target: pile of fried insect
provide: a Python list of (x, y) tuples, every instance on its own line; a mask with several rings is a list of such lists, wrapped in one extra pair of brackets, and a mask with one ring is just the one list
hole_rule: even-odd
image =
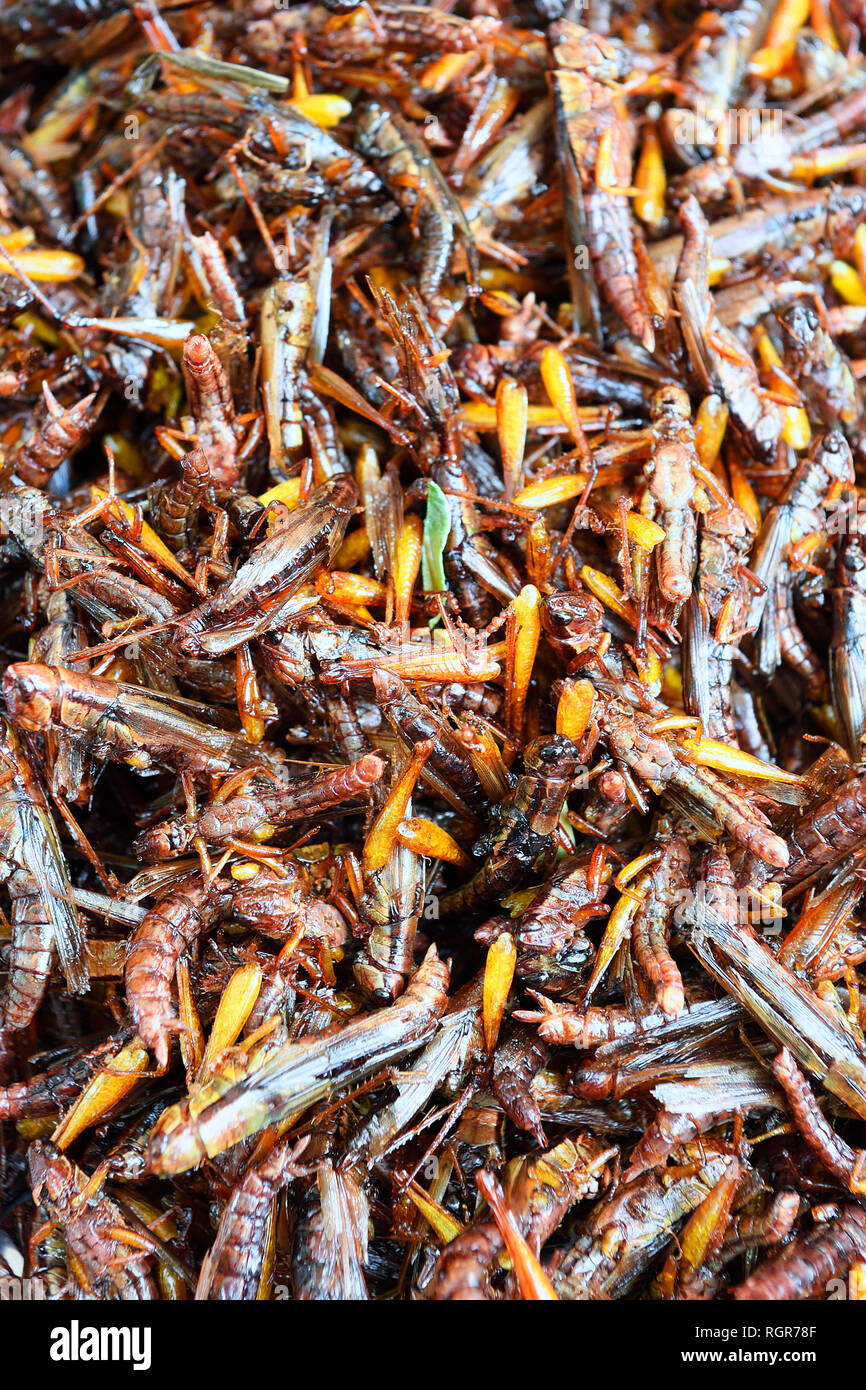
[(866, 832), (866, 525), (858, 484), (866, 475), (866, 9), (856, 0), (637, 5), (624, 0), (195, 4), (166, 0), (25, 0), (0, 7), (0, 867), (0, 1275), (37, 1281), (45, 1299), (820, 1299), (866, 1289), (866, 1009), (861, 1003)]

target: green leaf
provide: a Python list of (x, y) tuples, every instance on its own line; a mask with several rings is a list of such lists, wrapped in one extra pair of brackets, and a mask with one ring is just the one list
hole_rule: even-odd
[(451, 527), (451, 516), (447, 499), (439, 486), (433, 481), (428, 483), (427, 504), (423, 535), (422, 560), (422, 584), (426, 591), (444, 591), (448, 588), (443, 563), (443, 555)]

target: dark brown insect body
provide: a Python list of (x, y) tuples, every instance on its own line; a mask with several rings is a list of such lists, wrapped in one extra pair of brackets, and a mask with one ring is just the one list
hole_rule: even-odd
[(246, 564), (218, 592), (183, 618), (176, 628), (175, 638), (180, 651), (191, 656), (212, 656), (231, 651), (252, 637), (278, 626), (297, 589), (325, 562), (334, 559), (358, 496), (352, 477), (343, 474), (332, 483), (324, 484), (290, 520), (287, 527), (256, 546)]

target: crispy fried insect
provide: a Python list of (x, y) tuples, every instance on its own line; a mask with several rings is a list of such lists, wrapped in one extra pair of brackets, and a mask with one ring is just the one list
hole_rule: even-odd
[(79, 1053), (26, 1080), (0, 1088), (0, 1119), (12, 1119), (54, 1114), (68, 1101), (72, 1100), (100, 1068), (117, 1046), (117, 1039), (110, 1039), (83, 1053)]
[(851, 1106), (860, 1115), (866, 1114), (866, 1054), (856, 1034), (848, 1027), (842, 1015), (792, 973), (745, 924), (740, 923), (734, 874), (723, 850), (707, 852), (705, 868), (706, 890), (703, 901), (685, 910), (692, 923), (685, 936), (691, 949), (710, 971), (775, 1040), (789, 1049), (801, 1064), (820, 1079), (825, 1088)]
[(538, 740), (527, 749), (524, 756), (525, 770), (511, 793), (495, 810), (494, 828), (475, 845), (474, 853), (485, 856), (485, 863), (469, 883), (444, 898), (440, 911), (450, 915), (460, 911), (469, 911), (502, 895), (522, 882), (527, 875), (548, 865), (555, 850), (553, 836), (579, 762), (578, 752), (570, 740), (555, 736)]
[(861, 1262), (866, 1252), (866, 1214), (858, 1206), (846, 1206), (838, 1217), (816, 1227), (806, 1235), (798, 1238), (774, 1260), (763, 1265), (743, 1283), (731, 1290), (733, 1298), (743, 1301), (779, 1300), (805, 1300), (825, 1291), (832, 1280), (847, 1274), (852, 1265)]
[(676, 1017), (684, 1005), (684, 992), (681, 974), (671, 955), (668, 942), (671, 920), (675, 910), (681, 907), (684, 894), (688, 891), (690, 860), (687, 843), (665, 827), (659, 832), (660, 858), (649, 872), (648, 890), (638, 910), (632, 929), (633, 948), (636, 961), (655, 990), (657, 1003), (666, 1015)]
[(404, 681), (390, 671), (378, 670), (373, 673), (373, 684), (382, 712), (397, 734), (411, 746), (426, 739), (432, 742), (432, 748), (421, 774), (424, 779), (435, 771), (438, 780), (432, 784), (445, 795), (450, 791), (458, 798), (458, 805), (472, 806), (477, 804), (480, 790), (478, 778), (455, 733), (436, 711), (434, 706), (425, 704), (413, 694)]
[(822, 1113), (809, 1086), (788, 1050), (783, 1048), (774, 1061), (772, 1070), (785, 1092), (798, 1127), (809, 1145), (817, 1154), (828, 1170), (855, 1193), (866, 1190), (863, 1178), (863, 1152), (855, 1153), (840, 1136), (836, 1134)]
[(651, 404), (653, 423), (653, 450), (646, 468), (649, 481), (649, 491), (658, 506), (658, 520), (665, 533), (658, 552), (658, 582), (663, 598), (673, 604), (681, 604), (690, 596), (696, 560), (696, 516), (692, 505), (695, 487), (693, 465), (697, 460), (690, 404), (687, 393), (679, 387), (663, 387), (656, 393)]
[(533, 1135), (538, 1145), (543, 1148), (546, 1142), (540, 1109), (531, 1091), (531, 1082), (547, 1061), (547, 1049), (542, 1039), (518, 1027), (500, 1044), (495, 1053), (492, 1082), (493, 1092), (515, 1125)]
[(568, 865), (552, 875), (515, 922), (513, 928), (518, 951), (516, 970), (518, 977), (540, 988), (547, 989), (573, 980), (574, 973), (588, 960), (591, 948), (585, 929), (587, 923), (607, 912), (605, 900), (611, 870), (591, 861), (589, 865)]
[(574, 1243), (555, 1258), (551, 1276), (559, 1297), (564, 1299), (622, 1297), (635, 1285), (655, 1258), (675, 1237), (678, 1226), (704, 1199), (727, 1167), (727, 1158), (722, 1155), (708, 1155), (668, 1183), (653, 1169), (600, 1201), (589, 1215), (585, 1227)]
[(215, 1241), (202, 1263), (195, 1296), (201, 1300), (245, 1300), (265, 1297), (272, 1266), (273, 1223), (275, 1219), (274, 1203), (281, 1189), (298, 1174), (298, 1155), (306, 1145), (282, 1140), (257, 1162), (252, 1162), (239, 1183), (234, 1187), (223, 1211)]
[[(840, 431), (835, 430), (816, 439), (807, 456), (799, 462), (786, 487), (780, 503), (768, 511), (757, 539), (751, 563), (752, 571), (762, 587), (753, 595), (747, 619), (748, 628), (759, 630), (759, 666), (764, 674), (771, 675), (783, 657), (797, 668), (804, 669), (803, 661), (796, 654), (806, 647), (791, 609), (792, 586), (791, 557), (796, 545), (810, 535), (824, 531), (826, 513), (854, 478), (850, 448)], [(807, 682), (816, 666), (816, 658), (808, 654), (804, 670)]]
[(796, 301), (779, 315), (780, 324), (787, 338), (789, 350), (785, 360), (794, 367), (793, 374), (806, 402), (811, 419), (829, 429), (842, 429), (855, 452), (862, 453), (863, 443), (860, 425), (863, 409), (860, 388), (846, 356), (823, 325), (818, 311), (805, 303)]
[[(651, 353), (655, 345), (654, 313), (646, 288), (646, 272), (639, 232), (633, 220), (627, 197), (630, 185), (633, 127), (621, 100), (613, 98), (609, 90), (580, 73), (563, 70), (553, 72), (557, 138), (566, 172), (567, 221), (576, 265), (587, 250), (597, 276), (598, 290), (624, 321), (630, 333)], [(580, 280), (586, 302), (585, 320), (598, 334), (599, 320), (597, 293), (586, 274), (587, 264), (582, 263)]]
[(5, 703), (20, 727), (35, 732), (56, 728), (91, 740), (96, 754), (141, 770), (159, 764), (201, 778), (223, 775), (267, 761), (274, 766), (280, 761), (262, 745), (254, 749), (239, 735), (200, 722), (169, 703), (152, 698), (150, 692), (135, 686), (125, 687), (114, 681), (31, 663), (21, 663), (8, 667), (4, 679)]
[(738, 741), (734, 710), (735, 698), (733, 686), (734, 666), (738, 644), (747, 631), (747, 616), (753, 592), (751, 573), (746, 569), (745, 559), (754, 541), (755, 521), (731, 499), (714, 506), (704, 516), (699, 539), (697, 590), (693, 593), (686, 612), (686, 631), (683, 649), (684, 667), (684, 700), (688, 712), (699, 717), (703, 727), (710, 736), (731, 743)]
[(378, 102), (371, 101), (364, 104), (358, 114), (356, 141), (361, 152), (380, 164), (384, 181), (404, 210), (411, 214), (421, 243), (421, 260), (418, 283), (421, 296), (433, 305), (450, 262), (455, 236), (460, 235), (469, 263), (470, 286), (477, 284), (477, 256), (474, 239), (461, 207), (428, 151), (416, 135), (412, 126), (397, 112)]
[(39, 1140), (30, 1146), (28, 1155), (31, 1185), (36, 1203), (45, 1201), (50, 1223), (58, 1225), (64, 1233), (75, 1282), (84, 1297), (114, 1298), (127, 1301), (156, 1299), (157, 1291), (151, 1270), (154, 1245), (133, 1228), (116, 1202), (103, 1190), (104, 1174), (97, 1171), (90, 1178), (49, 1141)]
[(292, 1279), (296, 1298), (301, 1301), (365, 1301), (368, 1297), (364, 1269), (368, 1261), (368, 1201), (355, 1173), (335, 1169), (331, 1162), (325, 1158), (318, 1166), (316, 1178), (301, 1203), (295, 1227), (292, 1255)]
[(674, 284), (674, 298), (680, 312), (682, 333), (692, 367), (704, 390), (719, 395), (728, 407), (732, 424), (752, 455), (767, 462), (773, 459), (782, 435), (785, 419), (782, 407), (762, 393), (757, 367), (751, 355), (745, 352), (734, 334), (720, 323), (709, 288), (709, 226), (696, 199), (690, 196), (678, 211), (684, 237)]
[(60, 466), (85, 445), (96, 423), (96, 412), (93, 408), (97, 393), (91, 393), (69, 408), (62, 407), (54, 396), (47, 382), (43, 382), (45, 419), (36, 426), (31, 436), (22, 442), (14, 455), (14, 471), (28, 484), (42, 488)]
[(546, 1041), (556, 1045), (572, 1045), (582, 1050), (590, 1050), (641, 1033), (644, 1029), (662, 1026), (667, 1016), (660, 1010), (655, 1010), (640, 1018), (636, 1018), (627, 1006), (611, 1006), (583, 1009), (554, 1004), (538, 994), (538, 1000), (542, 1007), (540, 1013), (521, 1013), (520, 1018), (539, 1023), (539, 1032)]
[(829, 662), (829, 673), (833, 703), (844, 732), (850, 758), (856, 762), (861, 756), (863, 735), (866, 731), (866, 681), (862, 667), (862, 658), (866, 641), (866, 554), (864, 550), (864, 536), (856, 529), (840, 541), (836, 563), (835, 585), (833, 591), (833, 626)]
[(199, 447), (184, 455), (180, 461), (181, 478), (173, 482), (158, 484), (150, 493), (150, 513), (155, 528), (172, 552), (180, 556), (192, 552), (195, 538), (195, 527), (198, 509), (206, 497), (211, 478), (210, 464), (205, 450)]
[[(52, 666), (63, 665), (68, 656), (81, 650), (87, 643), (87, 635), (67, 592), (61, 589), (49, 592), (45, 606), (46, 625), (32, 639), (30, 653), (35, 662)], [(49, 777), (52, 794), (73, 802), (86, 802), (92, 794), (92, 768), (87, 759), (83, 747), (67, 734), (52, 732), (44, 736), (46, 771)]]
[(198, 937), (231, 908), (234, 887), (222, 882), (207, 884), (198, 878), (174, 889), (146, 915), (131, 941), (125, 967), (127, 998), (140, 1037), (154, 1052), (159, 1066), (165, 1068), (168, 1063), (170, 1033), (177, 1030), (178, 1022), (172, 1005), (171, 990), (178, 961)]
[(42, 1001), (55, 958), (59, 958), (70, 990), (78, 994), (87, 990), (88, 974), (84, 950), (84, 936), (72, 898), (66, 863), (42, 787), (9, 720), (3, 722), (0, 755), (3, 771), (0, 783), (0, 858), (12, 903), (12, 937), (9, 973), (3, 997), (3, 1027), (13, 1029), (26, 1028)]
[(183, 369), (192, 417), (194, 421), (197, 445), (204, 451), (211, 477), (216, 484), (226, 486), (237, 482), (240, 476), (238, 441), (233, 427), (235, 422), (232, 394), (225, 370), (211, 343), (204, 335), (192, 334), (185, 341), (183, 351)]
[(602, 707), (602, 727), (612, 754), (639, 778), (664, 788), (669, 785), (674, 798), (682, 797), (703, 809), (711, 821), (722, 827), (739, 843), (770, 864), (780, 868), (788, 864), (789, 852), (784, 841), (767, 827), (765, 819), (748, 801), (707, 767), (687, 764), (679, 755), (675, 747), (653, 731), (653, 718), (638, 713), (620, 701), (606, 699)]
[(354, 764), (286, 785), (262, 780), (254, 791), (244, 789), (243, 784), (253, 782), (256, 772), (268, 773), (268, 767), (254, 768), (232, 779), (241, 794), (229, 795), (219, 794), (219, 799), (204, 807), (194, 816), (179, 817), (153, 826), (138, 837), (135, 843), (136, 852), (145, 860), (158, 860), (178, 857), (190, 852), (198, 840), (213, 846), (221, 846), (236, 840), (265, 841), (287, 824), (322, 814), (330, 809), (365, 797), (381, 778), (385, 768), (385, 761), (371, 752)]
[[(605, 1149), (587, 1135), (581, 1135), (541, 1154), (514, 1163), (506, 1176), (508, 1206), (522, 1233), (537, 1256), (542, 1245), (574, 1204), (597, 1193), (600, 1175), (616, 1150)], [(436, 1300), (481, 1300), (493, 1297), (488, 1282), (491, 1270), (505, 1243), (497, 1224), (488, 1210), (483, 1210), (479, 1217), (447, 1246), (439, 1258), (431, 1280), (429, 1296)]]
[(860, 767), (853, 767), (848, 776), (829, 798), (808, 811), (793, 826), (790, 833), (790, 857), (783, 876), (785, 884), (796, 884), (823, 868), (836, 862), (860, 847), (862, 841), (866, 840), (866, 774)]
[(402, 996), (394, 1005), (303, 1042), (290, 1043), (267, 1054), (260, 1066), (242, 1065), (237, 1073), (219, 1076), (196, 1098), (195, 1113), (183, 1105), (166, 1109), (151, 1137), (149, 1161), (153, 1173), (184, 1172), (236, 1142), (332, 1093), (336, 1087), (359, 1081), (410, 1052), (428, 1039), (446, 1002), (448, 971), (432, 948)]

